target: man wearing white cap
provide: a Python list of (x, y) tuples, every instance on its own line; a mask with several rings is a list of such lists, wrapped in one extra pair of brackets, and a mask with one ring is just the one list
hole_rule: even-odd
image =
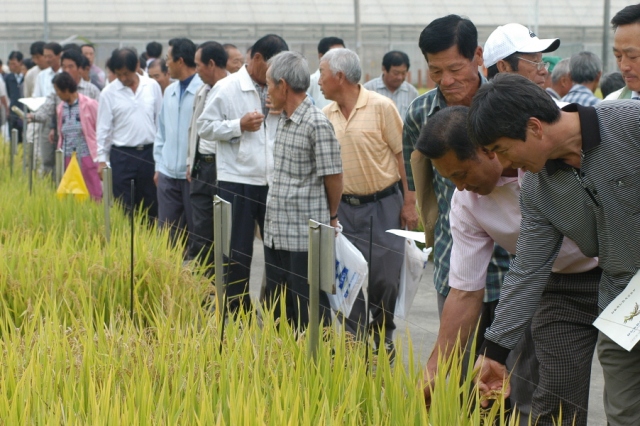
[(496, 74), (506, 72), (519, 74), (543, 88), (548, 72), (549, 64), (542, 61), (542, 53), (555, 51), (560, 45), (560, 39), (540, 39), (527, 28), (520, 24), (511, 23), (499, 27), (491, 33), (485, 44), (483, 56), (484, 64), (488, 69), (488, 79), (493, 78)]

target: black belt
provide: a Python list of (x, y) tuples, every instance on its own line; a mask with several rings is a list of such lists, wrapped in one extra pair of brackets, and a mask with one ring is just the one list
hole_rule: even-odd
[(214, 154), (202, 154), (198, 153), (197, 159), (204, 162), (209, 163), (215, 163), (216, 159), (216, 155)]
[(153, 143), (148, 143), (150, 144), (142, 144), (134, 147), (122, 146), (115, 146), (114, 144), (114, 148), (118, 149), (127, 150), (133, 150), (142, 151), (153, 147)]
[(394, 194), (398, 191), (398, 184), (396, 183), (389, 187), (373, 194), (360, 196), (358, 195), (342, 195), (342, 201), (353, 206), (357, 206), (368, 203), (378, 201), (384, 198)]

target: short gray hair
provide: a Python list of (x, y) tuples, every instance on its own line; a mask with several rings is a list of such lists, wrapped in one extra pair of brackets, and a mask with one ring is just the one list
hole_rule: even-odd
[(358, 55), (354, 52), (345, 48), (330, 49), (322, 58), (320, 62), (327, 62), (333, 75), (335, 75), (339, 72), (343, 73), (348, 82), (356, 85), (360, 80), (362, 72)]
[(598, 56), (591, 52), (584, 51), (573, 55), (570, 60), (570, 73), (572, 81), (579, 84), (591, 82), (597, 80), (598, 74), (602, 72), (602, 63)]
[(555, 66), (553, 70), (551, 75), (551, 79), (553, 84), (557, 84), (562, 77), (570, 73), (570, 58), (565, 58), (558, 62)]
[(310, 74), (308, 64), (305, 58), (299, 53), (291, 51), (284, 51), (274, 56), (268, 61), (271, 79), (277, 84), (283, 79), (291, 88), (295, 92), (306, 92), (310, 85)]

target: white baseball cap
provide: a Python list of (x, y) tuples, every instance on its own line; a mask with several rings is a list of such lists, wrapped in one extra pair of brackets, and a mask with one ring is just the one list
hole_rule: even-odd
[(485, 67), (489, 67), (501, 60), (516, 52), (528, 53), (549, 52), (554, 51), (560, 46), (560, 41), (558, 38), (552, 39), (540, 39), (531, 31), (523, 25), (516, 23), (512, 23), (502, 26), (500, 26), (493, 31), (485, 43), (483, 57)]

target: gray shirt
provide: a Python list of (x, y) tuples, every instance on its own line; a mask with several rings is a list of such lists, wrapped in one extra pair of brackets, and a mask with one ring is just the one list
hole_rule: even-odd
[(567, 105), (563, 111), (578, 111), (582, 133), (582, 167), (578, 170), (559, 160), (550, 160), (538, 174), (527, 172), (523, 180), (520, 200), (522, 216), (516, 256), (504, 281), (495, 320), (486, 333), (485, 347), (490, 358), (503, 362), (509, 350), (515, 346), (536, 309), (564, 237), (572, 239), (586, 256), (594, 257), (598, 256), (603, 273), (600, 284), (599, 305), (603, 309), (623, 290), (640, 267), (640, 101), (610, 101), (591, 108), (575, 104)]
[(401, 117), (405, 117), (408, 109), (411, 103), (419, 94), (416, 88), (412, 85), (404, 81), (398, 89), (392, 92), (387, 88), (382, 79), (382, 76), (369, 81), (363, 85), (366, 89), (374, 91), (391, 99), (395, 104)]

